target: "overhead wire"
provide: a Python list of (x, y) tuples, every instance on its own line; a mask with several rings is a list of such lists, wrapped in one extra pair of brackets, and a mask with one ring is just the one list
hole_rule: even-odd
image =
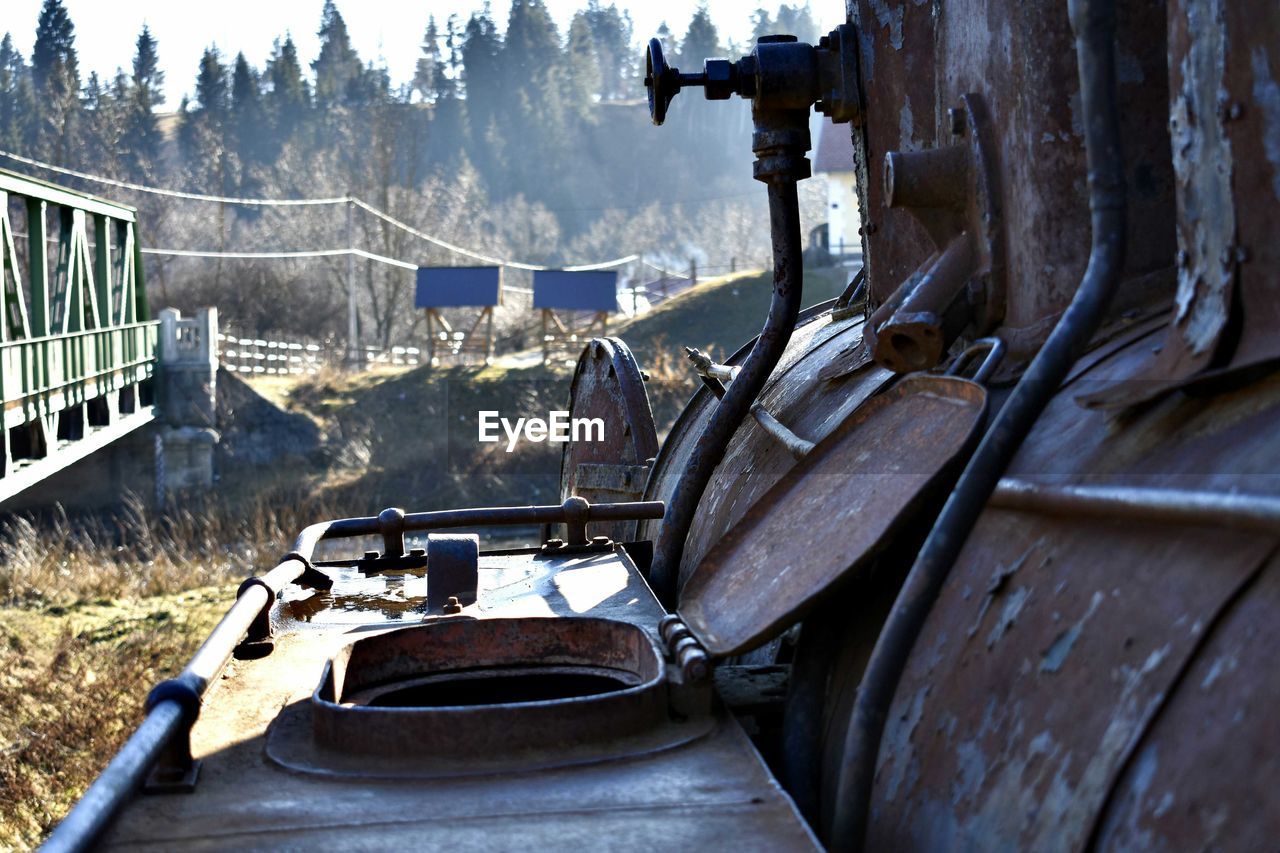
[[(446, 250), (469, 258), (504, 267), (532, 271), (562, 270), (570, 272), (604, 270), (624, 265), (640, 259), (637, 253), (601, 262), (559, 267), (502, 259), (463, 247), (417, 229), (355, 196), (291, 199), (230, 197), (180, 191), (112, 179), (56, 165), (0, 150), (0, 156), (32, 166), (102, 184), (147, 193), (195, 201), (254, 206), (291, 206), (351, 204), (403, 231)], [(307, 257), (299, 253), (204, 253), (192, 250), (158, 250), (142, 250), (149, 254), (185, 255), (195, 257)], [(320, 250), (316, 257), (345, 253), (361, 255), (362, 250)], [(396, 264), (414, 270), (417, 266), (401, 261)], [(392, 260), (379, 256), (384, 261)]]

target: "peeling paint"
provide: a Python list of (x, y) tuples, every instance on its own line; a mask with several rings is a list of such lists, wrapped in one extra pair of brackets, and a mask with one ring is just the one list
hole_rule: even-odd
[(1180, 212), (1178, 235), (1179, 250), (1188, 261), (1179, 266), (1176, 321), (1182, 337), (1192, 353), (1198, 356), (1213, 347), (1226, 324), (1235, 269), (1234, 250), (1236, 226), (1231, 183), (1233, 164), (1231, 148), (1220, 118), (1220, 107), (1229, 99), (1223, 85), (1228, 44), (1221, 0), (1190, 0), (1186, 7), (1188, 32), (1196, 34), (1180, 66), (1182, 82), (1172, 104), (1170, 129)]
[(1015, 623), (1031, 594), (1031, 588), (1023, 586), (1016, 589), (1010, 593), (996, 623), (988, 634), (986, 642), (988, 650), (992, 648), (1005, 636)]
[(1200, 685), (1201, 689), (1209, 689), (1222, 675), (1236, 671), (1238, 664), (1238, 659), (1233, 655), (1225, 655), (1215, 658)]
[(1104, 597), (1101, 592), (1095, 592), (1088, 608), (1081, 618), (1070, 627), (1059, 634), (1043, 655), (1040, 666), (1040, 672), (1055, 673), (1059, 671), (1081, 633), (1088, 620), (1093, 616)]
[(913, 141), (914, 130), (913, 125), (913, 116), (909, 97), (905, 97), (900, 113), (899, 127), (900, 133), (900, 146), (901, 150), (912, 150), (916, 147)]
[(1280, 86), (1272, 75), (1265, 49), (1261, 44), (1252, 50), (1251, 62), (1254, 79), (1252, 91), (1255, 106), (1260, 112), (1262, 117), (1263, 143), (1267, 158), (1273, 169), (1272, 180), (1272, 191), (1276, 198), (1280, 201)]
[(890, 44), (895, 51), (901, 50), (904, 42), (903, 33), (903, 26), (905, 11), (901, 6), (890, 8), (886, 0), (870, 0), (870, 5), (881, 27), (889, 28)]

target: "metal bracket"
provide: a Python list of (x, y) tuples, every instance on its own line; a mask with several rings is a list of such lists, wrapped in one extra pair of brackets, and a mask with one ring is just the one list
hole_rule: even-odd
[(193, 759), (190, 746), (190, 731), (199, 715), (201, 704), (200, 691), (190, 683), (191, 676), (184, 675), (158, 683), (148, 696), (145, 705), (146, 713), (150, 712), (163, 701), (175, 701), (183, 708), (184, 724), (165, 745), (158, 759), (147, 775), (142, 790), (147, 794), (190, 793), (194, 791), (202, 763)]
[(877, 363), (899, 374), (930, 369), (941, 363), (952, 343), (964, 333), (986, 334), (1002, 320), (1005, 308), (1005, 251), (992, 124), (979, 95), (969, 93), (961, 98), (961, 106), (950, 111), (954, 142), (927, 150), (889, 152), (884, 159), (886, 206), (905, 210), (923, 227), (934, 244), (934, 251), (868, 319), (866, 335)]
[(250, 589), (256, 586), (264, 588), (268, 594), (266, 602), (249, 627), (244, 638), (235, 648), (233, 654), (237, 659), (246, 660), (256, 659), (267, 656), (274, 650), (273, 631), (271, 615), (276, 599), (276, 592), (260, 577), (250, 577), (241, 583), (237, 591), (237, 600)]

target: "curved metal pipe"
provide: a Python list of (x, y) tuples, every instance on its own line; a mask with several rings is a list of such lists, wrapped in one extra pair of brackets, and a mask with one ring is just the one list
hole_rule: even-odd
[(802, 249), (796, 181), (792, 178), (778, 178), (768, 183), (768, 192), (774, 265), (773, 296), (768, 317), (761, 333), (738, 375), (728, 387), (694, 447), (669, 501), (655, 546), (655, 553), (649, 580), (656, 595), (669, 609), (675, 604), (681, 558), (696, 509), (706, 487), (728, 444), (784, 352), (799, 315), (803, 286)]
[(1072, 302), (985, 435), (953, 491), (915, 561), (876, 644), (861, 684), (847, 735), (837, 786), (837, 806), (831, 842), (834, 849), (859, 850), (864, 844), (875, 769), (886, 718), (907, 659), (946, 578), (1007, 465), (1097, 329), (1119, 281), (1125, 254), (1125, 189), (1117, 110), (1114, 50), (1114, 0), (1068, 0), (1076, 43), (1085, 131), (1093, 241), (1088, 266)]

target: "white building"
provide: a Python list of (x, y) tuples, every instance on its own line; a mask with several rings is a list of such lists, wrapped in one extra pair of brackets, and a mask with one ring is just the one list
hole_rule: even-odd
[(855, 186), (854, 155), (850, 125), (834, 125), (828, 120), (822, 120), (813, 171), (827, 177), (828, 193), (827, 214), (829, 249), (834, 256), (862, 251), (859, 232), (861, 225)]

